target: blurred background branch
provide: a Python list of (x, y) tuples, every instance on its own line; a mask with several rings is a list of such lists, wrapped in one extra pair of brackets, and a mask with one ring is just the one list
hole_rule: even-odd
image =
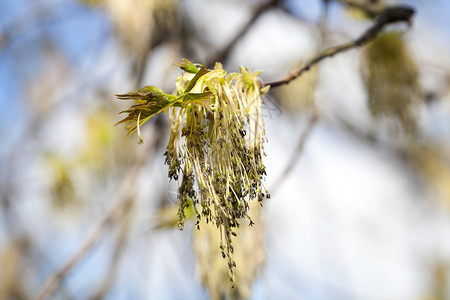
[[(92, 231), (71, 258), (56, 272), (47, 279), (35, 298), (40, 300), (47, 299), (60, 285), (64, 279), (89, 253), (96, 245), (103, 236), (110, 225), (118, 220), (121, 214), (130, 210), (129, 206), (131, 206), (135, 197), (135, 193), (134, 184), (149, 154), (150, 158), (154, 149), (155, 143), (149, 143), (149, 145), (146, 150), (142, 153), (142, 157), (135, 157), (133, 165), (127, 170), (125, 175), (121, 181), (121, 184), (117, 192), (117, 199), (114, 199), (115, 203), (105, 214), (101, 221)], [(108, 278), (111, 278), (112, 274), (108, 274)]]

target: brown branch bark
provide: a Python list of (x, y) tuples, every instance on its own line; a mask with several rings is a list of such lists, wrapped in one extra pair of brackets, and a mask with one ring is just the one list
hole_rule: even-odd
[(401, 5), (389, 8), (388, 8), (376, 18), (375, 24), (371, 27), (358, 38), (356, 40), (337, 46), (326, 49), (320, 54), (308, 62), (297, 68), (293, 69), (289, 75), (283, 79), (278, 81), (270, 82), (264, 84), (265, 86), (270, 85), (271, 87), (275, 87), (287, 84), (298, 77), (303, 73), (311, 69), (311, 67), (317, 64), (326, 58), (331, 57), (339, 53), (364, 45), (376, 37), (377, 35), (386, 25), (399, 22), (405, 22), (410, 25), (414, 13), (414, 9), (408, 6)]

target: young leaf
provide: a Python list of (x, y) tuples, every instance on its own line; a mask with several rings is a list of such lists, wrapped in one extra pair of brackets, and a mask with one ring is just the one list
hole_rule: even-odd
[(175, 98), (171, 95), (165, 94), (162, 90), (156, 87), (152, 86), (146, 86), (142, 88), (125, 94), (116, 94), (115, 96), (120, 100), (133, 100), (137, 101), (140, 100), (145, 101), (144, 103), (147, 101), (162, 101)]
[(183, 62), (179, 62), (174, 64), (174, 65), (178, 66), (183, 70), (189, 73), (195, 74), (198, 72), (198, 68), (192, 62), (185, 58), (183, 58)]
[(209, 92), (204, 92), (202, 93), (187, 93), (183, 96), (182, 105), (189, 105), (187, 104), (199, 105), (207, 109), (210, 109), (210, 104), (213, 98), (213, 93)]
[(210, 72), (211, 71), (207, 69), (206, 66), (203, 65), (199, 71), (196, 74), (189, 82), (185, 90), (185, 93), (188, 93), (195, 85), (200, 78), (204, 75)]
[(125, 94), (119, 94), (115, 96), (121, 100), (135, 100), (138, 104), (130, 107), (129, 109), (119, 113), (128, 113), (128, 116), (115, 124), (116, 125), (124, 123), (133, 123), (124, 127), (129, 131), (128, 136), (137, 129), (154, 115), (162, 112), (166, 112), (167, 109), (172, 106), (180, 106), (180, 104), (175, 96), (169, 95), (162, 92), (159, 88), (151, 86), (147, 86), (141, 89)]

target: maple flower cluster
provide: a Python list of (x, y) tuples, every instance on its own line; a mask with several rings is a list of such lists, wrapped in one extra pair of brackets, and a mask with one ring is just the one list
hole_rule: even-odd
[(177, 79), (175, 93), (171, 95), (163, 93), (159, 88), (149, 86), (127, 94), (117, 95), (118, 99), (135, 100), (137, 104), (123, 112), (129, 115), (117, 124), (125, 123), (130, 134), (137, 130), (141, 142), (140, 126), (157, 113), (170, 111), (171, 135), (165, 154), (169, 178), (180, 182), (178, 190), (179, 207), (178, 212), (179, 229), (183, 229), (187, 212), (192, 212), (196, 217), (196, 225), (199, 230), (200, 219), (205, 218), (207, 222), (213, 222), (220, 231), (221, 240), (219, 245), (223, 257), (227, 259), (231, 282), (235, 281), (233, 268), (237, 266), (232, 257), (233, 250), (232, 239), (242, 219), (248, 219), (250, 225), (254, 225), (249, 213), (249, 201), (255, 200), (261, 202), (270, 196), (262, 183), (267, 171), (262, 161), (263, 152), (263, 144), (266, 140), (261, 110), (263, 94), (267, 93), (269, 86), (263, 87), (258, 78), (259, 72), (252, 73), (242, 66), (239, 73), (227, 73), (218, 62), (213, 70), (184, 59), (178, 66), (184, 71)]

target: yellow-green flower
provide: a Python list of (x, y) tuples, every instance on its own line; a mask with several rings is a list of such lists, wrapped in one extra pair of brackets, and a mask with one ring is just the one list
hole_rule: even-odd
[(207, 222), (214, 222), (221, 234), (220, 247), (223, 257), (228, 259), (231, 281), (234, 282), (234, 269), (232, 238), (240, 224), (241, 219), (246, 218), (253, 224), (249, 214), (249, 201), (256, 200), (262, 202), (264, 198), (269, 196), (263, 184), (263, 179), (266, 174), (265, 167), (262, 162), (263, 146), (265, 139), (264, 124), (261, 111), (262, 100), (261, 95), (267, 92), (269, 87), (263, 87), (258, 78), (259, 72), (252, 73), (246, 68), (241, 67), (240, 73), (227, 73), (218, 62), (213, 71), (184, 59), (178, 66), (184, 71), (177, 79), (175, 95), (169, 95), (154, 87), (146, 87), (140, 90), (122, 95), (117, 95), (119, 99), (134, 100), (138, 103), (125, 112), (130, 115), (118, 123), (128, 123), (127, 128), (130, 134), (157, 113), (170, 111), (171, 135), (165, 154), (166, 163), (169, 167), (169, 179), (182, 180), (178, 190), (179, 206), (178, 217), (180, 230), (186, 218), (185, 212), (188, 207), (196, 212), (198, 229), (201, 218), (205, 218)]

